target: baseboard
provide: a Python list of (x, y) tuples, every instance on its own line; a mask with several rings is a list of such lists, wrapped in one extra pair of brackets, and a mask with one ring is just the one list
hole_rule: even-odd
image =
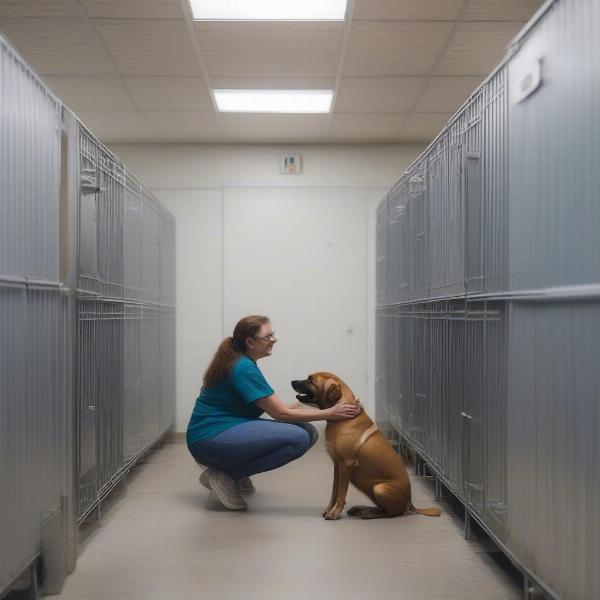
[(186, 443), (186, 432), (179, 432), (171, 431), (166, 433), (163, 439), (164, 443)]

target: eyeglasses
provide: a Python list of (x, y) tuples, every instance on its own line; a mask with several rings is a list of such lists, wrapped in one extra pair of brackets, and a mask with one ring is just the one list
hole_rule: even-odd
[(252, 336), (253, 338), (254, 339), (266, 341), (273, 341), (276, 337), (276, 335), (275, 331), (272, 332), (264, 336)]

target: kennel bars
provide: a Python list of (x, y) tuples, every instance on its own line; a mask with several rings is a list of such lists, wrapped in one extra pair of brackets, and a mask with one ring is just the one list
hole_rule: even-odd
[(548, 0), (509, 48), (508, 56), (472, 95), (384, 198), (377, 210), (377, 299), (376, 386), (378, 418), (391, 426), (465, 506), (466, 516), (480, 523), (532, 583), (549, 597), (573, 600), (600, 597), (600, 574), (595, 564), (600, 553), (600, 524), (594, 514), (600, 504), (600, 417), (598, 356), (600, 335), (600, 116), (595, 108), (600, 88), (599, 55), (600, 6), (592, 0)]
[[(109, 150), (51, 93), (12, 47), (0, 36), (0, 479), (0, 595), (12, 588), (16, 580), (28, 572), (35, 591), (60, 592), (66, 574), (75, 568), (78, 526), (174, 422), (175, 376), (175, 226), (173, 217), (144, 188), (116, 155)], [(41, 558), (44, 566), (44, 578), (38, 579)]]

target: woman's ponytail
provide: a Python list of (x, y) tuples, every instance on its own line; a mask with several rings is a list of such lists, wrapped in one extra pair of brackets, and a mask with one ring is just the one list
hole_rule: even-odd
[(234, 329), (233, 336), (227, 337), (221, 342), (215, 354), (204, 375), (203, 380), (204, 387), (211, 387), (223, 381), (230, 373), (236, 361), (246, 350), (246, 338), (255, 336), (263, 324), (270, 322), (267, 317), (259, 315), (252, 315), (243, 318), (239, 321)]

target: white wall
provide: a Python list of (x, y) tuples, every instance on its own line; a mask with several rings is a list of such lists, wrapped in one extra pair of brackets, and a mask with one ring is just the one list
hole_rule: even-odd
[[(330, 370), (341, 376), (361, 399), (367, 411), (374, 416), (374, 213), (379, 200), (423, 148), (415, 146), (309, 146), (295, 147), (232, 145), (119, 145), (113, 149), (171, 212), (177, 220), (177, 381), (176, 430), (184, 432), (201, 384), (202, 374), (221, 339), (230, 333), (240, 317), (255, 313), (268, 315), (280, 339), (272, 356), (258, 363), (269, 381), (285, 402), (294, 398), (289, 382), (317, 370)], [(280, 175), (279, 167), (280, 154), (285, 151), (301, 152), (303, 159), (302, 175)]]

